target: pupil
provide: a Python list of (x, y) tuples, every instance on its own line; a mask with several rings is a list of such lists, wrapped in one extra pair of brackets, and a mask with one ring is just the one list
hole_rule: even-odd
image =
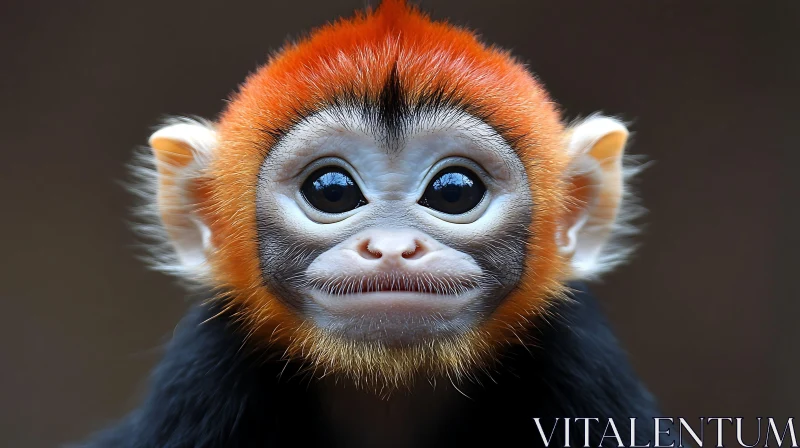
[(345, 194), (346, 188), (353, 188), (353, 181), (343, 173), (339, 172), (329, 172), (321, 175), (314, 183), (314, 188), (323, 195), (326, 200), (332, 202), (337, 202), (341, 200)]
[(317, 191), (321, 192), (325, 199), (331, 202), (338, 202), (343, 198), (346, 188), (354, 186), (353, 181), (346, 174), (339, 172), (329, 172), (321, 175), (314, 183), (314, 187)]
[(445, 201), (450, 202), (456, 202), (460, 199), (461, 195), (461, 187), (453, 185), (446, 185), (442, 190), (442, 196)]
[(343, 197), (344, 191), (340, 186), (333, 185), (325, 188), (324, 193), (326, 199), (331, 202), (338, 202)]
[(461, 199), (462, 193), (467, 188), (472, 187), (473, 183), (471, 179), (462, 173), (454, 172), (441, 175), (434, 183), (434, 189), (440, 193), (445, 201), (453, 203), (458, 201)]

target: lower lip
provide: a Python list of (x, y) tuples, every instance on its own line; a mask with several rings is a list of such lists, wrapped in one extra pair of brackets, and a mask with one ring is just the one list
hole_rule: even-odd
[(417, 312), (426, 314), (435, 313), (444, 313), (457, 311), (477, 297), (479, 290), (476, 288), (457, 295), (435, 294), (406, 291), (390, 291), (335, 295), (312, 289), (311, 295), (315, 302), (333, 312), (343, 313), (366, 312)]

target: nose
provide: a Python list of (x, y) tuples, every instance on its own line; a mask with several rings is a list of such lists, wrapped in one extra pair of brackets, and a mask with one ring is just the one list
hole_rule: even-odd
[(387, 262), (420, 259), (432, 251), (434, 245), (426, 235), (414, 230), (383, 230), (373, 229), (367, 233), (357, 236), (354, 249), (363, 259)]

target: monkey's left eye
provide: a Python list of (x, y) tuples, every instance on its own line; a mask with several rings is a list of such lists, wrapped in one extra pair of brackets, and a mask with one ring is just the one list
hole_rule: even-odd
[(323, 167), (313, 172), (305, 181), (301, 187), (301, 192), (310, 205), (323, 212), (332, 214), (345, 213), (366, 204), (367, 202), (351, 175), (341, 168), (335, 167)]
[(455, 215), (466, 213), (475, 208), (482, 200), (486, 192), (486, 187), (475, 173), (465, 168), (457, 167), (447, 168), (436, 174), (428, 186), (419, 202), (420, 205), (448, 214)]

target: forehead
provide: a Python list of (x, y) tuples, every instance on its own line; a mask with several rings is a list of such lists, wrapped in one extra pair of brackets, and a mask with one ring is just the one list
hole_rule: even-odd
[(407, 108), (400, 114), (388, 114), (377, 107), (363, 106), (359, 107), (339, 105), (326, 108), (305, 118), (287, 132), (271, 150), (265, 162), (265, 168), (279, 172), (289, 178), (313, 160), (328, 156), (337, 156), (349, 159), (357, 159), (378, 165), (391, 164), (417, 167), (423, 169), (440, 159), (452, 156), (461, 156), (473, 159), (499, 180), (509, 179), (514, 173), (524, 170), (513, 148), (487, 123), (463, 111), (448, 107)]
[(389, 154), (402, 150), (407, 137), (449, 129), (459, 132), (464, 135), (473, 135), (477, 138), (491, 140), (495, 146), (507, 146), (500, 135), (486, 123), (469, 115), (456, 91), (442, 87), (426, 89), (421, 95), (419, 90), (414, 94), (407, 82), (402, 81), (395, 63), (377, 92), (357, 94), (353, 91), (345, 91), (337, 93), (324, 102), (322, 107), (299, 121), (299, 126), (295, 125), (293, 131), (312, 129), (331, 129), (338, 128), (352, 131), (371, 136)]

